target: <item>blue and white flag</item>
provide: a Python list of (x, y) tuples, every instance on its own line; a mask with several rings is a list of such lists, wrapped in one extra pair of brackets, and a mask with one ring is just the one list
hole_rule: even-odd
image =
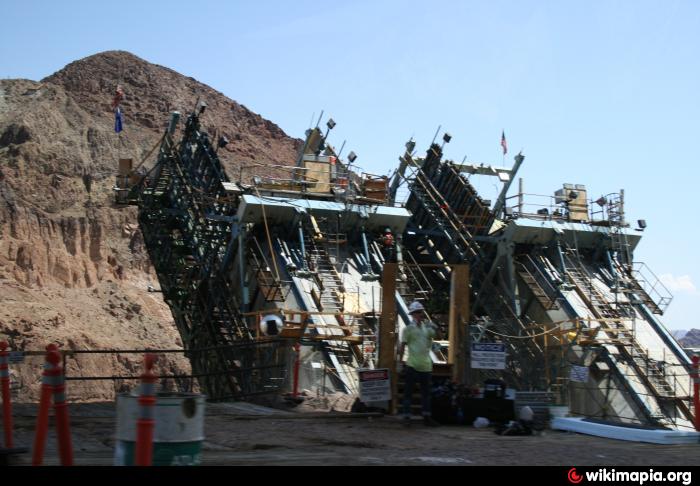
[(122, 108), (118, 107), (115, 110), (115, 132), (118, 133), (122, 131), (123, 129), (123, 122), (121, 109)]

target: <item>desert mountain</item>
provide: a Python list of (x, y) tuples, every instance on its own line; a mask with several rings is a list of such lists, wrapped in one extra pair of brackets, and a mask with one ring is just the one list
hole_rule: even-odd
[[(208, 104), (203, 124), (207, 130), (226, 136), (232, 143), (219, 155), (231, 175), (242, 164), (290, 164), (301, 141), (288, 137), (279, 127), (206, 85), (167, 68), (150, 63), (127, 52), (107, 51), (75, 62), (41, 81), (0, 80), (0, 339), (8, 339), (14, 350), (37, 351), (54, 341), (64, 350), (175, 348), (182, 346), (170, 314), (159, 293), (147, 292), (148, 285), (158, 286), (137, 226), (135, 208), (114, 206), (112, 189), (118, 158), (130, 157), (139, 162), (159, 140), (170, 111), (189, 112), (200, 99)], [(138, 374), (141, 357), (136, 354), (77, 355), (67, 361), (67, 375), (100, 376)], [(28, 357), (24, 364), (13, 367), (13, 377), (20, 399), (36, 400), (39, 390), (41, 357)], [(68, 396), (85, 400), (111, 399), (121, 382), (101, 381), (93, 382), (71, 382)], [(110, 105), (117, 83), (123, 87), (124, 132), (114, 133), (114, 116)], [(161, 374), (180, 373), (189, 369), (187, 361), (175, 353), (159, 363)]]

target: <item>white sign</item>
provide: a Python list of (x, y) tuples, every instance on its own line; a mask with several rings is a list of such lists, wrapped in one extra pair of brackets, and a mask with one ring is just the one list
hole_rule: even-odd
[(391, 387), (389, 369), (367, 369), (365, 370), (358, 370), (360, 394), (360, 400), (363, 402), (386, 401), (391, 400)]
[(506, 355), (505, 344), (501, 343), (471, 343), (471, 367), (474, 369), (505, 369), (506, 363)]
[(570, 381), (576, 382), (587, 383), (589, 375), (589, 369), (590, 368), (576, 365), (572, 365), (570, 371)]

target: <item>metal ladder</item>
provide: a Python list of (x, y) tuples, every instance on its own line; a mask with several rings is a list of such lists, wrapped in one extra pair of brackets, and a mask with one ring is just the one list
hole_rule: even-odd
[(344, 310), (344, 305), (338, 293), (343, 291), (343, 284), (333, 264), (330, 259), (327, 251), (321, 246), (316, 244), (313, 238), (305, 234), (305, 246), (311, 268), (316, 274), (321, 292), (319, 299), (322, 311), (339, 313)]

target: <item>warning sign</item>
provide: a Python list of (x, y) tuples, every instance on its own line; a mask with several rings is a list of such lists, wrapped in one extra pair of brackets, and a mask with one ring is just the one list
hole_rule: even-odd
[(505, 344), (501, 343), (472, 343), (471, 348), (471, 367), (474, 369), (505, 369), (506, 361), (506, 357)]
[(389, 369), (366, 369), (364, 370), (358, 370), (360, 394), (360, 399), (362, 402), (387, 401), (391, 399), (391, 387)]
[(576, 382), (587, 383), (589, 374), (589, 368), (584, 366), (572, 365), (570, 371), (570, 381)]

